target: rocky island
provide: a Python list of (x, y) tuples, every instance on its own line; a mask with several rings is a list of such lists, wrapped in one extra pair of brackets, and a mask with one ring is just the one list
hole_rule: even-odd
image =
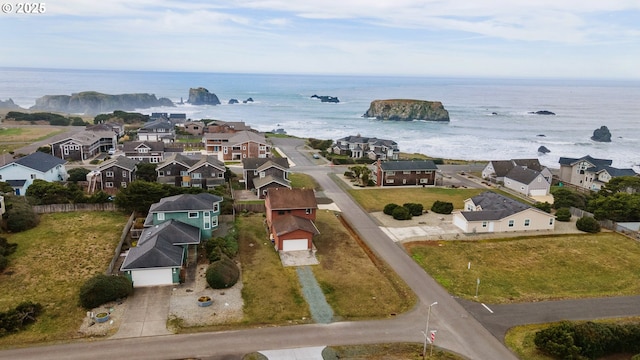
[(167, 98), (156, 98), (154, 94), (140, 93), (113, 95), (105, 94), (93, 91), (81, 92), (70, 95), (46, 95), (37, 99), (35, 105), (30, 108), (32, 110), (61, 112), (66, 113), (74, 113), (95, 114), (111, 112), (115, 110), (119, 110), (128, 111), (136, 109), (143, 109), (161, 106), (167, 106), (171, 107), (175, 106), (171, 100)]
[(600, 128), (593, 131), (593, 135), (590, 139), (597, 142), (611, 142), (611, 134), (607, 126), (601, 126)]
[(439, 121), (450, 121), (448, 112), (439, 101), (430, 101), (406, 99), (391, 99), (389, 100), (376, 100), (372, 101), (368, 110), (363, 116), (383, 120), (388, 120), (409, 121), (416, 120)]
[(221, 104), (216, 94), (209, 92), (206, 88), (201, 87), (197, 88), (189, 88), (189, 96), (187, 102), (193, 105), (217, 105)]
[(310, 97), (313, 98), (320, 99), (321, 102), (335, 103), (339, 103), (339, 99), (337, 97), (325, 95), (319, 95), (315, 94)]

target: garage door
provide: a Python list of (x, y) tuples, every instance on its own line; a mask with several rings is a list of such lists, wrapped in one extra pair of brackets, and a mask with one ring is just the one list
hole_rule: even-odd
[(171, 285), (173, 282), (172, 271), (171, 267), (166, 269), (140, 270), (132, 270), (131, 273), (134, 288), (135, 287), (153, 286), (162, 285)]
[(540, 189), (536, 190), (531, 190), (530, 192), (530, 196), (543, 196), (547, 195), (547, 191), (544, 189)]
[(308, 249), (308, 240), (306, 239), (293, 239), (289, 240), (284, 240), (283, 243), (283, 251), (309, 250)]
[(467, 227), (468, 225), (462, 215), (456, 214), (453, 217), (453, 224), (465, 232), (467, 231)]

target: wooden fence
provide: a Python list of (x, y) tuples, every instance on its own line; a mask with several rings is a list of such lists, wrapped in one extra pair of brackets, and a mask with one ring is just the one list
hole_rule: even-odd
[(135, 218), (135, 212), (133, 212), (130, 217), (122, 232), (120, 240), (114, 252), (114, 255), (105, 273), (107, 275), (113, 274), (114, 268), (117, 263), (121, 253), (122, 247), (128, 236), (130, 230), (133, 225)]
[(114, 203), (101, 203), (97, 204), (83, 203), (78, 203), (76, 204), (61, 204), (39, 205), (33, 206), (33, 210), (38, 214), (51, 213), (70, 212), (81, 211), (116, 211), (117, 209)]
[(247, 211), (245, 212), (260, 213), (264, 213), (266, 210), (264, 203), (238, 203), (234, 204), (234, 212), (237, 213)]
[[(640, 240), (640, 232), (635, 230), (629, 229), (618, 224), (614, 221), (607, 219), (598, 220), (598, 222), (602, 228), (603, 228), (617, 232), (637, 240)], [(574, 207), (570, 207), (570, 211), (572, 215), (580, 218), (586, 216), (591, 217), (595, 216), (591, 213)]]

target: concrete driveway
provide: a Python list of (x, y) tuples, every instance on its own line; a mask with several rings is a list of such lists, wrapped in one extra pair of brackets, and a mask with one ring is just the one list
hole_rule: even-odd
[(170, 304), (170, 299), (173, 287), (171, 286), (159, 286), (157, 287), (146, 287), (134, 289), (133, 295), (128, 298), (126, 302), (126, 309), (123, 315), (123, 319), (118, 331), (112, 338), (126, 338), (150, 336), (164, 335), (173, 334), (165, 328), (167, 320)]

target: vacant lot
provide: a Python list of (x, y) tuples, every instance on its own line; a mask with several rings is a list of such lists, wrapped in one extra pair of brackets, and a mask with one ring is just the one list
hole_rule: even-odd
[(7, 236), (10, 242), (18, 243), (17, 252), (10, 256), (9, 266), (0, 277), (0, 310), (3, 311), (27, 300), (41, 303), (45, 310), (36, 323), (25, 331), (12, 335), (0, 338), (0, 346), (9, 346), (75, 338), (85, 312), (78, 304), (78, 295), (81, 284), (92, 275), (104, 272), (110, 261), (127, 219), (126, 215), (114, 212), (84, 212), (82, 213), (64, 213), (43, 215), (37, 228), (24, 232)]
[(441, 241), (408, 243), (406, 247), (416, 262), (421, 266), (453, 295), (473, 300), (478, 278), (480, 282), (477, 301), (491, 303), (502, 303), (590, 297), (640, 294), (640, 244), (616, 233), (607, 232), (592, 235), (584, 234), (528, 237), (483, 241)]
[(410, 202), (421, 203), (428, 211), (436, 200), (452, 202), (455, 208), (459, 209), (463, 207), (465, 199), (472, 197), (486, 191), (486, 189), (460, 189), (438, 188), (377, 188), (375, 189), (367, 189), (349, 190), (349, 194), (368, 212), (382, 211), (385, 205), (391, 203), (395, 203), (399, 205)]
[[(373, 262), (332, 212), (321, 211), (318, 216), (317, 225), (321, 233), (314, 241), (318, 250), (317, 255), (321, 265), (311, 267), (337, 317), (344, 319), (380, 318), (408, 310), (415, 302), (414, 296), (402, 281), (391, 271), (380, 264)], [(294, 267), (284, 268), (265, 231), (263, 215), (240, 217), (240, 250), (239, 259), (242, 264), (243, 294), (245, 305), (245, 323), (254, 325), (263, 324), (298, 323), (311, 321), (308, 307), (302, 295)]]
[(0, 128), (0, 152), (9, 152), (37, 141), (43, 140), (47, 138), (63, 132), (63, 130), (51, 127), (42, 127), (35, 126), (31, 127), (25, 127), (15, 128), (17, 127)]

